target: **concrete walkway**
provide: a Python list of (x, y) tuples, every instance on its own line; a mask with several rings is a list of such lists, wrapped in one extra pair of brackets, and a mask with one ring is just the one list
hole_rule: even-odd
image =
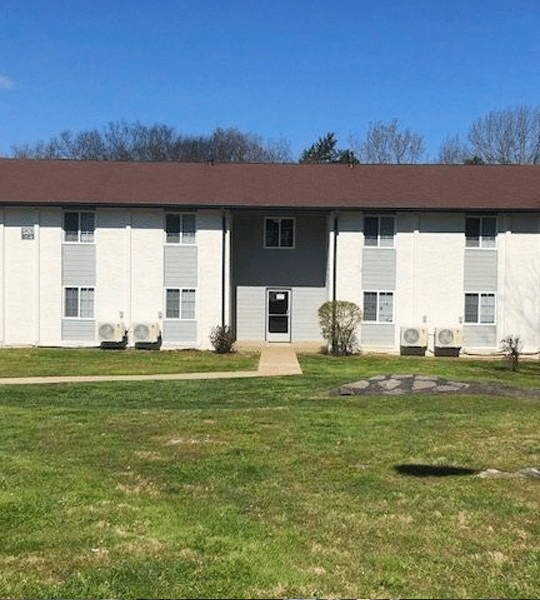
[(138, 375), (81, 376), (24, 377), (20, 378), (0, 378), (0, 385), (20, 384), (47, 384), (70, 383), (82, 383), (112, 381), (132, 381), (165, 380), (208, 379), (242, 378), (296, 375), (302, 374), (295, 352), (289, 344), (267, 344), (261, 348), (261, 354), (258, 371), (229, 371), (198, 373), (166, 374)]

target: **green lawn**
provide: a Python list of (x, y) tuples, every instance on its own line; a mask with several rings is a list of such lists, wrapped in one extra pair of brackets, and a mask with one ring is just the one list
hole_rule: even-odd
[(213, 352), (190, 350), (162, 350), (158, 352), (145, 350), (103, 350), (96, 348), (81, 349), (55, 348), (2, 348), (0, 352), (0, 377), (60, 376), (65, 375), (101, 375), (162, 374), (238, 370), (257, 370), (259, 354), (254, 352), (248, 353), (217, 354)]
[(540, 481), (520, 479), (485, 480), (469, 476), (423, 477), (400, 475), (395, 467), (414, 464), (444, 465), (512, 471), (540, 464), (539, 402), (520, 398), (455, 395), (364, 396), (330, 396), (327, 392), (336, 385), (380, 373), (419, 373), (539, 387), (540, 369), (537, 363), (524, 364), (520, 373), (512, 374), (502, 364), (444, 359), (357, 357), (341, 359), (317, 356), (300, 358), (305, 375), (287, 378), (0, 387), (0, 597), (94, 598), (181, 597), (505, 597), (540, 597)]

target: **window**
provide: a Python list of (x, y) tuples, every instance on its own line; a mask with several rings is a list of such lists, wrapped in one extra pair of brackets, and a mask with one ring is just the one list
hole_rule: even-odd
[(393, 323), (393, 292), (364, 292), (363, 320), (372, 322), (389, 323)]
[(295, 241), (294, 230), (294, 218), (265, 218), (264, 248), (294, 248)]
[(76, 287), (69, 287), (65, 289), (64, 317), (85, 318), (91, 319), (94, 318), (94, 288)]
[(464, 319), (465, 323), (470, 323), (491, 324), (495, 323), (495, 293), (465, 293), (465, 304), (464, 311), (465, 315)]
[(166, 318), (171, 319), (195, 319), (195, 289), (166, 289)]
[(196, 217), (194, 214), (181, 214), (174, 213), (166, 215), (166, 243), (176, 243), (191, 244), (195, 243)]
[(364, 244), (367, 246), (392, 247), (394, 246), (394, 241), (395, 221), (394, 217), (381, 216), (379, 217), (364, 217)]
[(94, 242), (95, 220), (95, 214), (92, 212), (66, 212), (64, 215), (64, 241), (69, 242), (75, 242), (90, 243)]
[(496, 217), (466, 217), (465, 222), (466, 247), (471, 248), (495, 248), (496, 244)]

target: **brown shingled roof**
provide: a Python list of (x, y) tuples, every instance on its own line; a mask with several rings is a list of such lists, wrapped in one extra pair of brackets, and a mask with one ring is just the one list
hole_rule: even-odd
[(0, 204), (90, 204), (97, 205), (237, 207), (336, 208), (412, 210), (416, 209), (453, 210), (540, 210), (540, 166), (522, 165), (495, 166), (461, 165), (348, 165), (252, 164), (159, 163), (25, 160), (3, 159), (0, 163)]

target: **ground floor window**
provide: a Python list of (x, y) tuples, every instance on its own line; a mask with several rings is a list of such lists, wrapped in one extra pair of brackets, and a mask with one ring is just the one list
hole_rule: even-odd
[(394, 298), (394, 292), (371, 292), (364, 292), (363, 317), (364, 321), (374, 322), (389, 323), (393, 322)]
[(182, 289), (172, 288), (166, 290), (166, 318), (171, 319), (195, 319), (195, 289)]
[(64, 317), (85, 318), (94, 318), (94, 298), (95, 292), (94, 288), (84, 287), (65, 287), (64, 306)]
[(491, 324), (495, 323), (495, 293), (465, 293), (464, 318), (465, 323), (470, 323)]

